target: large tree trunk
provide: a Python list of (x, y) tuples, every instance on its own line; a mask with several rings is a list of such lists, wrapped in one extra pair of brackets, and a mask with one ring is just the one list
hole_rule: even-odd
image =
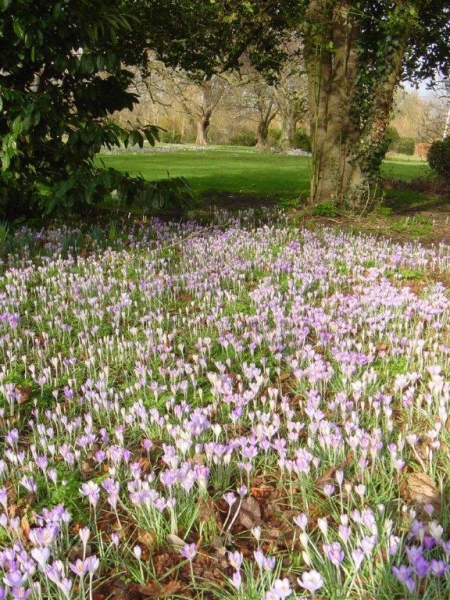
[[(308, 80), (310, 109), (312, 117), (311, 127), (312, 143), (312, 171), (310, 201), (313, 205), (330, 202), (341, 208), (355, 212), (363, 212), (373, 206), (377, 192), (377, 178), (383, 155), (383, 140), (392, 107), (395, 88), (399, 81), (407, 34), (392, 54), (387, 75), (378, 81), (364, 98), (365, 106), (357, 82), (364, 65), (359, 64), (357, 40), (360, 33), (359, 24), (356, 17), (350, 15), (349, 4), (335, 2), (324, 21), (324, 0), (312, 0), (308, 12), (309, 25), (306, 29), (304, 52)], [(317, 33), (320, 23), (320, 40)], [(361, 116), (364, 109), (365, 121)]]
[[(350, 103), (357, 71), (357, 50), (353, 42), (359, 31), (353, 23), (346, 23), (342, 13), (333, 19), (322, 34), (321, 44), (317, 45), (317, 39), (312, 33), (306, 38), (305, 49), (305, 58), (309, 88), (309, 96), (312, 118), (311, 126), (312, 144), (312, 170), (310, 202), (315, 205), (325, 202), (332, 202), (338, 205), (345, 205), (355, 195), (361, 198), (364, 192), (365, 183), (360, 164), (353, 155), (359, 140), (358, 124), (352, 124), (350, 117)], [(321, 19), (322, 2), (319, 1), (310, 4), (310, 18)]]

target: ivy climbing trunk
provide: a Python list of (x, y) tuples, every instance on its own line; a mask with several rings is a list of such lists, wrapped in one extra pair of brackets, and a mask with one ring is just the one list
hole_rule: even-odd
[(409, 33), (406, 20), (401, 34), (397, 38), (395, 46), (387, 47), (383, 74), (367, 76), (363, 69), (371, 69), (361, 60), (360, 43), (364, 30), (357, 12), (352, 10), (352, 2), (312, 0), (307, 11), (307, 24), (304, 28), (304, 55), (308, 81), (308, 92), (311, 117), (312, 155), (312, 169), (310, 201), (313, 205), (330, 202), (340, 208), (356, 212), (364, 212), (372, 207), (377, 195), (379, 169), (385, 153), (384, 138), (392, 108), (395, 89), (399, 81)]

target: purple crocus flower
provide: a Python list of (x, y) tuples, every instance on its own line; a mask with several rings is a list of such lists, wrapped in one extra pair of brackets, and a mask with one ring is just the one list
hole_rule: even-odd
[(27, 576), (18, 570), (14, 569), (6, 573), (3, 578), (3, 582), (9, 587), (13, 588), (17, 588), (23, 584), (27, 577)]
[(341, 546), (339, 542), (334, 542), (330, 544), (323, 544), (323, 548), (328, 558), (332, 564), (338, 567), (343, 561), (345, 556)]
[(419, 556), (412, 566), (417, 575), (420, 579), (424, 577), (428, 574), (430, 565), (429, 561), (426, 560), (424, 556)]
[(297, 579), (300, 586), (313, 594), (318, 590), (324, 585), (324, 581), (320, 573), (314, 569), (308, 572), (304, 572), (301, 579)]
[(190, 544), (185, 544), (181, 550), (181, 554), (187, 559), (191, 562), (195, 557), (197, 553), (197, 545), (194, 543)]
[(241, 568), (243, 561), (243, 554), (238, 551), (234, 551), (236, 552), (228, 552), (228, 560), (231, 566), (238, 570)]
[(271, 591), (273, 591), (276, 595), (279, 600), (283, 600), (289, 596), (292, 592), (288, 578), (276, 579), (272, 586)]
[(235, 571), (233, 574), (231, 581), (232, 585), (238, 590), (239, 590), (242, 584), (242, 578), (240, 572), (241, 571)]
[(20, 586), (17, 588), (13, 588), (11, 591), (12, 595), (15, 600), (25, 600), (32, 592), (32, 588), (25, 588), (24, 586)]
[(430, 562), (429, 569), (429, 573), (437, 577), (440, 577), (446, 574), (450, 569), (450, 565), (446, 564), (444, 561), (440, 560), (432, 559)]
[(395, 576), (400, 582), (404, 584), (410, 593), (414, 592), (415, 587), (415, 583), (412, 574), (412, 569), (405, 565), (401, 565), (398, 568), (394, 566), (392, 567), (392, 571)]
[(100, 498), (100, 489), (99, 485), (92, 481), (88, 481), (87, 483), (83, 483), (80, 489), (81, 493), (88, 498), (90, 504), (94, 507), (97, 505)]

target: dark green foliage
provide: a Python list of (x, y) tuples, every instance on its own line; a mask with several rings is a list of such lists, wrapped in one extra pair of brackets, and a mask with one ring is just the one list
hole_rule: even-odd
[(145, 34), (148, 47), (156, 51), (157, 57), (167, 64), (174, 67), (180, 66), (201, 80), (239, 65), (241, 57), (245, 53), (255, 67), (270, 78), (274, 77), (281, 61), (287, 54), (280, 41), (289, 38), (294, 21), (301, 10), (303, 2), (287, 0), (270, 0), (262, 2), (258, 0), (163, 0), (148, 0), (142, 3), (141, 22), (147, 24)]
[(427, 158), (430, 168), (441, 178), (449, 184), (450, 184), (450, 137), (447, 137), (442, 140), (434, 141), (429, 149)]
[(182, 136), (181, 132), (177, 131), (161, 131), (159, 135), (159, 138), (161, 142), (169, 144), (178, 144), (182, 143)]
[[(297, 129), (295, 133), (295, 137), (293, 145), (294, 148), (303, 150), (306, 152), (311, 152), (311, 137), (302, 129)], [(280, 146), (280, 142), (282, 135), (282, 131), (279, 129), (271, 129), (270, 132), (270, 137), (269, 137), (271, 145), (278, 147)]]
[(129, 131), (108, 120), (109, 115), (124, 108), (132, 109), (138, 98), (128, 90), (133, 74), (122, 66), (126, 62), (139, 65), (144, 55), (136, 43), (129, 43), (136, 18), (132, 8), (125, 8), (121, 0), (99, 0), (94, 3), (83, 0), (52, 2), (45, 0), (0, 0), (0, 144), (1, 171), (0, 176), (0, 211), (5, 217), (31, 213), (47, 214), (57, 211), (79, 210), (101, 200), (107, 192), (125, 183), (123, 175), (94, 168), (92, 160), (102, 147), (153, 144), (157, 136), (157, 128), (151, 126)]
[(385, 138), (387, 145), (388, 150), (393, 151), (395, 150), (397, 145), (400, 140), (400, 135), (397, 129), (393, 126), (388, 126), (386, 130)]
[(194, 200), (191, 188), (187, 180), (183, 177), (171, 178), (150, 182), (140, 178), (136, 184), (136, 195), (135, 200), (154, 211), (158, 211), (163, 209), (170, 210), (185, 211), (192, 207)]
[(311, 152), (312, 146), (311, 142), (311, 138), (304, 130), (300, 129), (295, 132), (295, 147), (299, 149), (303, 150), (307, 152)]
[(333, 203), (329, 202), (325, 202), (315, 206), (313, 210), (313, 215), (331, 218), (339, 216), (339, 211), (337, 207)]
[(275, 146), (275, 147), (279, 146), (280, 141), (282, 134), (282, 133), (281, 129), (275, 128), (271, 128), (269, 131), (269, 142), (271, 146)]
[(106, 181), (107, 185), (103, 185), (101, 199), (110, 199), (117, 205), (129, 205), (136, 203), (153, 211), (164, 209), (182, 211), (189, 209), (193, 204), (194, 200), (191, 188), (186, 179), (182, 177), (169, 177), (163, 180), (149, 181), (140, 175), (132, 177), (127, 172), (123, 173), (111, 168), (107, 169), (99, 169), (97, 176), (93, 180)]
[(245, 132), (232, 136), (229, 141), (230, 145), (239, 146), (251, 147), (256, 146), (257, 140), (255, 134), (250, 132)]
[(409, 155), (411, 156), (414, 155), (415, 149), (415, 142), (414, 138), (405, 137), (400, 139), (395, 146), (395, 151), (400, 154)]

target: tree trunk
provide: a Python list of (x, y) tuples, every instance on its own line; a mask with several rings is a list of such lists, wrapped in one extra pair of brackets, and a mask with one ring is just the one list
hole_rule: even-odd
[(293, 149), (295, 146), (295, 138), (297, 121), (297, 117), (295, 113), (291, 112), (281, 112), (282, 121), (281, 124), (281, 135), (279, 144), (281, 150), (285, 151)]
[(257, 107), (259, 119), (257, 130), (257, 142), (256, 146), (259, 150), (263, 151), (268, 148), (268, 141), (270, 125), (277, 113), (277, 107), (272, 99), (267, 100), (263, 93), (258, 99)]
[[(365, 183), (358, 161), (352, 160), (355, 147), (358, 142), (358, 130), (350, 122), (350, 100), (357, 71), (357, 58), (356, 49), (352, 41), (357, 32), (352, 24), (345, 23), (345, 18), (342, 14), (334, 17), (332, 24), (327, 25), (327, 31), (323, 32), (320, 46), (314, 35), (307, 36), (305, 46), (305, 59), (308, 78), (310, 104), (312, 116), (311, 128), (312, 142), (312, 169), (310, 202), (314, 205), (326, 202), (342, 205), (348, 200), (349, 195), (360, 195)], [(311, 2), (310, 18), (322, 18), (314, 12), (322, 9), (322, 2)]]
[(210, 123), (210, 120), (208, 116), (203, 115), (198, 118), (197, 123), (197, 134), (195, 144), (199, 146), (206, 146), (208, 143), (207, 138), (207, 134)]
[(263, 150), (267, 149), (268, 143), (268, 125), (263, 121), (258, 122), (257, 135), (257, 141), (256, 146), (259, 150)]
[[(324, 26), (324, 1), (314, 0), (310, 3), (308, 15), (310, 26), (306, 30), (304, 52), (308, 81), (309, 102), (312, 118), (311, 126), (312, 144), (312, 170), (310, 204), (332, 203), (341, 208), (355, 212), (363, 212), (372, 207), (376, 197), (378, 171), (384, 156), (383, 141), (393, 103), (394, 91), (400, 77), (402, 60), (405, 51), (407, 32), (392, 53), (388, 73), (363, 97), (356, 83), (363, 65), (359, 64), (357, 42), (360, 31), (357, 19), (349, 14), (349, 5), (335, 2)], [(318, 39), (318, 22), (321, 28)], [(364, 109), (365, 121), (361, 116)]]

